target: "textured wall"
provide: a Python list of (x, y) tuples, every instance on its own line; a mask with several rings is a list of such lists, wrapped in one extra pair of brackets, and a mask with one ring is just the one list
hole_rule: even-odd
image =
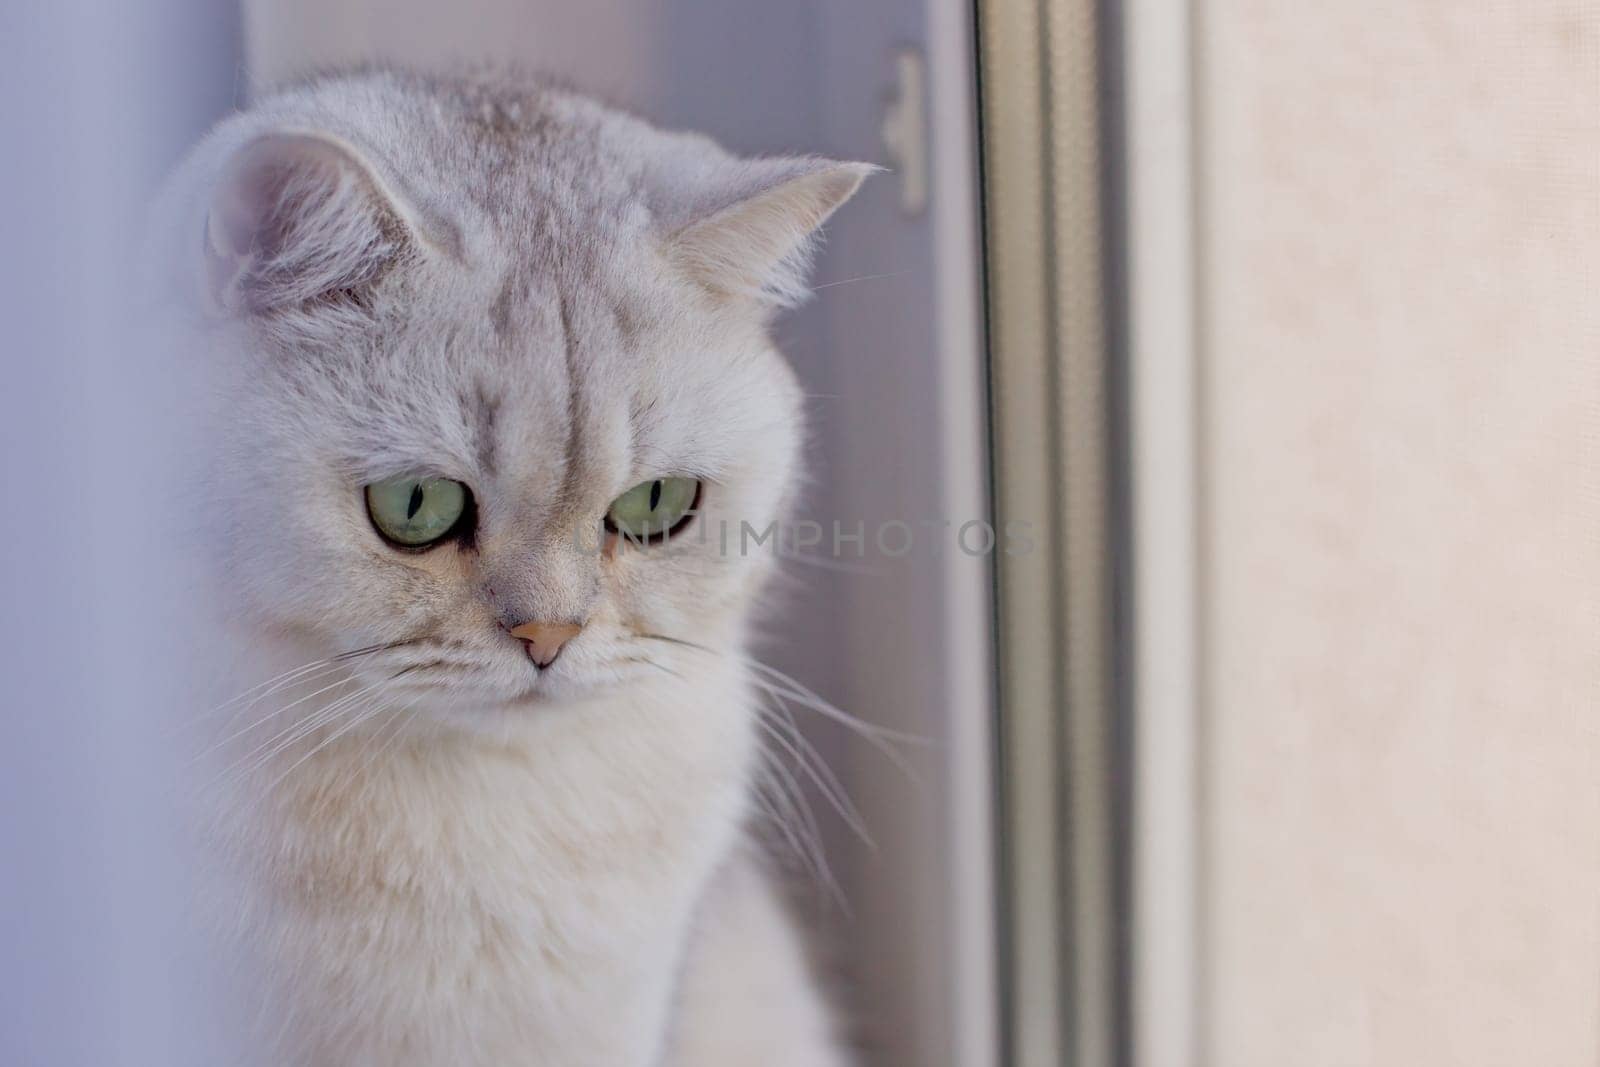
[(1206, 1061), (1218, 1067), (1594, 1065), (1600, 1057), (1600, 5), (1590, 0), (1342, 0), (1217, 0), (1199, 7), (1204, 620), (1202, 990)]

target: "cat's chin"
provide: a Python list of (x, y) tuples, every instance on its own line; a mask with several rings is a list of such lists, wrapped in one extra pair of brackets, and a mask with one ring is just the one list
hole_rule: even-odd
[(404, 695), (404, 703), (418, 718), (437, 726), (474, 728), (558, 710), (634, 696), (648, 700), (650, 685), (659, 683), (661, 673), (631, 663), (599, 671), (567, 672), (547, 671), (522, 679), (492, 678), (452, 685), (420, 687)]

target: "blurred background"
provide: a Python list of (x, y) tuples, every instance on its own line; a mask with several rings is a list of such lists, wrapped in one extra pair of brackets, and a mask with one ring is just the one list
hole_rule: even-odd
[(871, 1066), (1595, 1065), (1600, 1057), (1600, 10), (1597, 0), (1428, 0), (1310, 5), (1282, 0), (599, 0), (579, 6), (546, 0), (152, 0), (113, 11), (71, 0), (0, 14), (4, 116), (5, 497), (15, 508), (1, 610), (6, 684), (0, 733), (0, 1064), (230, 1063), (203, 952), (187, 942), (184, 856), (163, 786), (177, 772), (154, 724), (183, 680), (182, 563), (138, 523), (142, 487), (163, 471), (171, 380), (160, 349), (123, 330), (143, 201), (188, 143), (255, 90), (334, 64), (377, 61), (429, 68), (513, 62), (741, 152), (816, 152), (888, 166), (831, 222), (812, 301), (778, 326), (810, 396), (813, 518), (1025, 520), (1044, 550), (1021, 557), (918, 553), (793, 563), (763, 656), (843, 709), (932, 742), (908, 749), (909, 774), (819, 716), (804, 724), (863, 813), (870, 846), (814, 796), (838, 893), (803, 891)]

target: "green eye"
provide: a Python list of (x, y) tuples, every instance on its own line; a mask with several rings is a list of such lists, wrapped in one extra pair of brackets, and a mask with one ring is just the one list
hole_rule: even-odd
[(368, 485), (365, 490), (368, 511), (374, 526), (388, 540), (403, 547), (423, 547), (439, 541), (455, 529), (467, 508), (471, 495), (462, 483), (448, 479), (401, 476)]
[(676, 533), (687, 521), (698, 499), (701, 484), (696, 478), (668, 477), (640, 483), (614, 500), (605, 517), (606, 528), (637, 541), (657, 540)]

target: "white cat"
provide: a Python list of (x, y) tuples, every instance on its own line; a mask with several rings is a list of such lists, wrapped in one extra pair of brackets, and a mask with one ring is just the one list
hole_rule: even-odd
[(232, 699), (213, 718), (218, 772), (201, 793), (234, 880), (208, 903), (251, 954), (262, 979), (254, 1036), (264, 1063), (351, 1066), (833, 1067), (848, 1060), (794, 930), (747, 834), (758, 745), (757, 700), (741, 647), (772, 557), (723, 548), (716, 531), (781, 518), (794, 491), (801, 427), (800, 390), (765, 330), (774, 312), (801, 297), (813, 234), (873, 167), (815, 159), (737, 160), (703, 137), (662, 132), (593, 102), (512, 79), (427, 79), (382, 72), (329, 77), (272, 96), (225, 122), (186, 161), (165, 201), (162, 239), (189, 307), (187, 334), (213, 401), (195, 491)]

